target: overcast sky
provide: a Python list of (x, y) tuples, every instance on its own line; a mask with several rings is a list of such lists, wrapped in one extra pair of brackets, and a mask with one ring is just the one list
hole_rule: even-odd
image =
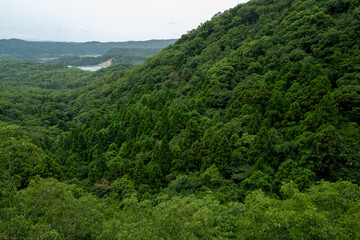
[(18, 38), (28, 40), (75, 41), (79, 42), (86, 41), (120, 41), (179, 38), (183, 34), (209, 19), (215, 14), (236, 6), (237, 4), (247, 2), (247, 0), (0, 0), (0, 39)]

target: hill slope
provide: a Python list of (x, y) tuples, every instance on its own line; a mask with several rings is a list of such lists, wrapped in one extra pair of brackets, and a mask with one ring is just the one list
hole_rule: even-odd
[[(106, 104), (100, 105), (95, 115), (85, 114), (91, 109), (84, 109), (79, 118), (88, 122), (71, 134), (70, 141), (74, 147), (68, 154), (76, 154), (81, 161), (90, 163), (89, 176), (95, 182), (104, 177), (111, 181), (113, 176), (127, 174), (140, 184), (148, 184), (159, 187), (164, 186), (178, 175), (198, 171), (202, 172), (215, 164), (225, 178), (231, 179), (245, 191), (261, 188), (276, 193), (279, 183), (292, 180), (302, 189), (321, 179), (333, 180), (346, 179), (359, 183), (359, 74), (360, 60), (358, 52), (360, 42), (357, 37), (360, 30), (357, 2), (335, 1), (330, 3), (323, 1), (252, 1), (220, 14), (184, 36), (178, 41), (113, 84), (118, 87), (110, 94)], [(113, 158), (122, 159), (117, 167), (106, 165)], [(111, 150), (117, 154), (104, 161), (102, 155)], [(139, 175), (139, 163), (143, 172)], [(81, 143), (77, 134), (81, 134)]]

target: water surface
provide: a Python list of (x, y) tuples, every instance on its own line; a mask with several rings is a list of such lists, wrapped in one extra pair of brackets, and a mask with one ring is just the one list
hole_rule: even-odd
[(78, 66), (76, 67), (85, 71), (96, 71), (100, 69), (105, 67), (106, 66), (101, 66), (95, 65), (97, 66)]

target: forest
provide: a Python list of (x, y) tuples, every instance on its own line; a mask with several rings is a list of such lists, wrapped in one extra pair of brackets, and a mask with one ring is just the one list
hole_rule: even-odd
[(87, 72), (54, 64), (7, 60), (0, 61), (0, 239), (350, 239), (360, 239), (360, 0), (251, 0), (215, 16), (184, 35), (178, 40), (137, 66), (126, 63), (118, 63), (95, 72)]

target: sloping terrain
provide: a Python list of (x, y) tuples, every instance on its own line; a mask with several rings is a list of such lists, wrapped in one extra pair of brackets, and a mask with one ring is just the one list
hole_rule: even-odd
[[(359, 44), (358, 34), (360, 29), (357, 3), (346, 1), (323, 2), (319, 1), (252, 1), (228, 11), (203, 24), (199, 28), (184, 35), (180, 40), (113, 83), (115, 89), (107, 96), (102, 96), (96, 109), (83, 109), (84, 115), (79, 115), (87, 124), (80, 124), (67, 140), (75, 147), (67, 152), (62, 158), (72, 155), (89, 166), (89, 178), (94, 171), (93, 182), (105, 178), (112, 181), (112, 176), (127, 174), (139, 184), (149, 184), (157, 188), (166, 186), (168, 181), (179, 175), (191, 172), (202, 172), (214, 164), (225, 177), (240, 185), (244, 192), (260, 188), (276, 194), (279, 183), (293, 180), (302, 190), (321, 179), (332, 180), (345, 179), (359, 183), (359, 73), (360, 60), (358, 52)], [(117, 154), (106, 160), (103, 158), (108, 150)], [(112, 158), (119, 159), (116, 166), (108, 166)], [(87, 117), (83, 118), (89, 111), (95, 111)], [(125, 171), (116, 170), (121, 167)]]

